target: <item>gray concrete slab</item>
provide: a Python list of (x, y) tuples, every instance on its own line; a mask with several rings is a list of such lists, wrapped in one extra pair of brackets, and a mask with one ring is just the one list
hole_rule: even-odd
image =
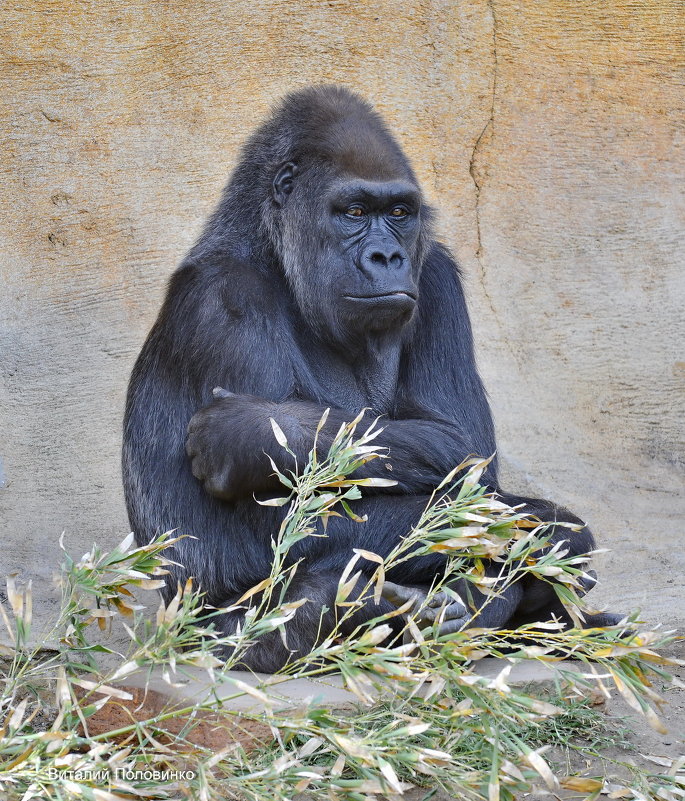
[[(282, 676), (228, 670), (221, 681), (212, 681), (207, 672), (199, 669), (188, 670), (187, 675), (174, 677), (175, 688), (164, 680), (161, 670), (157, 669), (151, 674), (143, 671), (130, 674), (121, 680), (122, 685), (139, 688), (148, 687), (177, 701), (198, 702), (211, 696), (219, 697), (226, 709), (255, 711), (265, 707), (264, 700), (260, 698), (261, 691), (266, 692), (274, 708), (298, 707), (316, 703), (335, 708), (351, 707), (359, 703), (360, 698), (345, 688), (341, 674), (330, 674), (316, 678), (290, 678)], [(576, 662), (543, 663), (535, 660), (522, 660), (515, 662), (504, 659), (486, 658), (474, 663), (473, 674), (493, 680), (506, 669), (510, 670), (506, 680), (508, 685), (519, 686), (531, 684), (552, 686), (560, 678), (560, 671), (581, 671), (582, 665)], [(393, 693), (392, 683), (388, 683), (386, 689), (372, 695), (378, 700)]]

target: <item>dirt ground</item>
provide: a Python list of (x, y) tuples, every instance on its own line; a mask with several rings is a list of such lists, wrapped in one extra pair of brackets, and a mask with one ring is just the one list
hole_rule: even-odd
[[(614, 745), (597, 747), (601, 759), (582, 752), (591, 750), (591, 741), (578, 740), (573, 743), (579, 750), (558, 748), (547, 751), (544, 756), (554, 766), (556, 774), (602, 779), (606, 782), (605, 789), (598, 799), (609, 798), (610, 785), (631, 785), (631, 764), (653, 774), (666, 773), (671, 762), (685, 756), (685, 666), (668, 669), (683, 686), (654, 684), (653, 688), (666, 701), (659, 713), (659, 718), (667, 730), (666, 735), (655, 731), (648, 723), (645, 717), (631, 709), (622, 697), (613, 690), (611, 699), (597, 706), (606, 716), (608, 727), (601, 737), (602, 741), (613, 739)], [(572, 801), (587, 797), (588, 793), (560, 788), (553, 791), (541, 784), (532, 791), (521, 795), (519, 801)], [(407, 801), (422, 801), (426, 793), (425, 789), (417, 789), (407, 796)], [(460, 801), (439, 791), (430, 801)], [(685, 657), (685, 648), (681, 647), (668, 655), (678, 658)]]
[[(612, 729), (616, 732), (616, 745), (598, 747), (602, 759), (586, 756), (572, 750), (567, 752), (557, 749), (548, 752), (545, 757), (557, 765), (566, 763), (568, 767), (567, 774), (599, 778), (604, 777), (608, 783), (629, 783), (631, 763), (654, 774), (666, 773), (671, 762), (685, 756), (685, 667), (670, 668), (670, 671), (683, 686), (672, 684), (665, 687), (655, 682), (653, 688), (666, 702), (658, 712), (660, 719), (667, 730), (666, 734), (659, 733), (651, 727), (644, 716), (632, 710), (618, 693), (612, 691), (612, 698), (601, 706), (610, 724), (609, 737)], [(562, 790), (552, 792), (541, 787), (533, 792), (522, 796), (520, 801), (549, 801), (553, 799), (576, 799), (585, 797), (585, 793)], [(578, 745), (588, 745), (579, 740)]]

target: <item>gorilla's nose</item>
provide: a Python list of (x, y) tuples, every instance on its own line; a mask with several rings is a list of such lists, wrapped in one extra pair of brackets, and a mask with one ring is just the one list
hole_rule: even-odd
[(381, 269), (386, 269), (390, 268), (395, 269), (402, 267), (405, 262), (405, 255), (402, 249), (395, 246), (391, 246), (375, 245), (364, 250), (361, 257), (361, 268), (370, 275)]

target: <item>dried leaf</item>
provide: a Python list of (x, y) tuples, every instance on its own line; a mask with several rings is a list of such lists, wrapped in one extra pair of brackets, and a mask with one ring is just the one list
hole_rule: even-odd
[(360, 486), (383, 487), (388, 487), (397, 485), (398, 482), (394, 480), (379, 478), (363, 478), (361, 479), (355, 479), (350, 482)]
[(591, 778), (572, 776), (568, 776), (561, 779), (560, 782), (561, 786), (566, 789), (591, 793), (601, 791), (603, 787), (603, 781)]
[(402, 794), (403, 788), (395, 771), (389, 763), (383, 759), (379, 759), (378, 762), (381, 772), (390, 786), (392, 790), (396, 793)]
[(270, 418), (270, 423), (275, 437), (279, 445), (284, 448), (287, 448), (288, 446), (287, 438), (278, 424), (273, 418)]
[(270, 576), (248, 590), (235, 602), (234, 606), (239, 606), (251, 597), (267, 588), (271, 584), (273, 580)]
[(269, 708), (274, 704), (274, 700), (268, 696), (262, 691), (255, 687), (241, 680), (230, 677), (230, 680), (235, 686), (239, 690), (262, 703), (265, 707)]
[(558, 786), (558, 782), (547, 762), (543, 759), (538, 750), (532, 750), (524, 755), (525, 760), (543, 779), (550, 790), (555, 790)]
[(643, 711), (646, 719), (650, 727), (661, 734), (666, 734), (669, 732), (656, 713), (651, 707), (647, 706)]
[(257, 500), (256, 502), (260, 505), (268, 507), (281, 507), (285, 505), (290, 501), (290, 497), (277, 497), (264, 500)]
[(17, 706), (9, 717), (8, 723), (9, 729), (18, 730), (22, 724), (23, 717), (29, 700), (25, 697)]
[(73, 684), (81, 687), (86, 690), (103, 694), (123, 700), (132, 700), (133, 698), (132, 694), (120, 689), (90, 681), (83, 679), (72, 679)]
[(18, 574), (16, 572), (7, 576), (6, 580), (7, 596), (13, 611), (15, 618), (22, 618), (23, 612), (23, 595), (17, 590), (16, 583), (16, 578)]

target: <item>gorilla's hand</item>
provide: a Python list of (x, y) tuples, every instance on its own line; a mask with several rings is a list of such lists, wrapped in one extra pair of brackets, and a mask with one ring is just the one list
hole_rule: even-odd
[(257, 492), (268, 490), (278, 485), (272, 475), (272, 469), (264, 453), (265, 449), (273, 450), (274, 437), (269, 421), (277, 407), (275, 403), (252, 396), (234, 394), (217, 387), (214, 391), (215, 400), (192, 417), (187, 429), (186, 452), (191, 460), (193, 475), (202, 482), (205, 490), (215, 497), (230, 501)]
[(437, 592), (427, 602), (428, 588), (422, 587), (397, 585), (386, 580), (382, 589), (382, 596), (394, 605), (399, 607), (409, 601), (413, 601), (406, 614), (416, 614), (416, 622), (420, 628), (426, 628), (437, 624), (438, 635), (445, 635), (453, 634), (463, 628), (472, 617), (466, 606), (461, 600), (456, 600), (453, 595), (445, 592)]

